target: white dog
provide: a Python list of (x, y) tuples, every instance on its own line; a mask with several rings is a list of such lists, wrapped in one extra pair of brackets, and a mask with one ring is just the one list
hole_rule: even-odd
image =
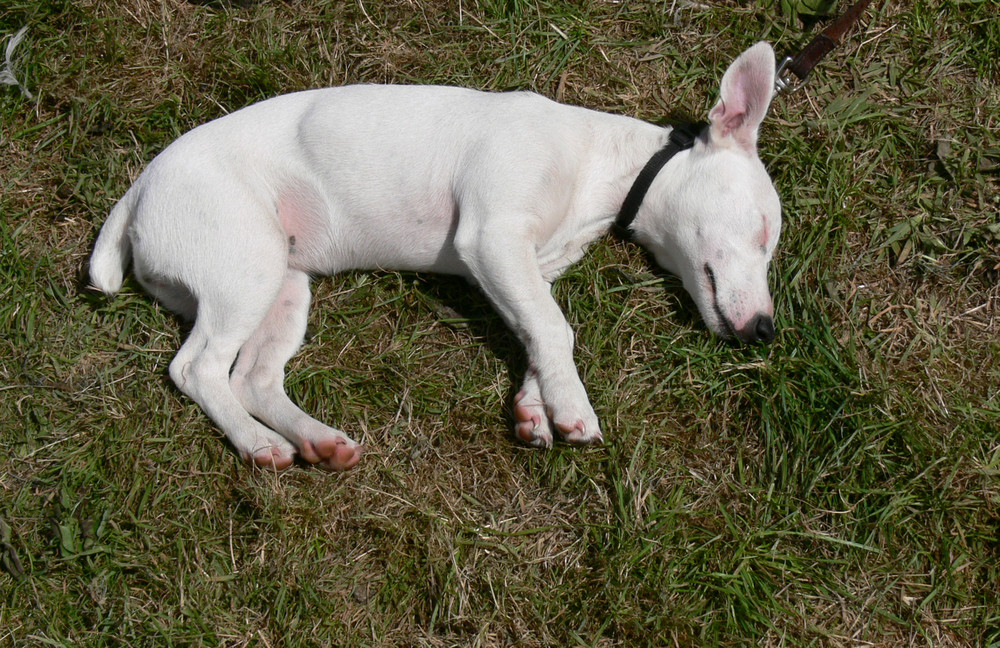
[[(559, 104), (532, 93), (489, 93), (446, 87), (355, 86), (299, 92), (261, 102), (190, 131), (158, 155), (113, 209), (98, 238), (89, 268), (93, 285), (110, 294), (120, 289), (130, 256), (138, 282), (169, 308), (194, 320), (193, 329), (168, 369), (179, 389), (200, 404), (246, 460), (281, 470), (296, 456), (327, 469), (347, 470), (359, 461), (362, 448), (343, 433), (308, 416), (289, 399), (283, 388), (284, 366), (303, 341), (310, 298), (309, 275), (378, 268), (459, 274), (478, 284), (526, 348), (530, 368), (515, 401), (516, 435), (531, 445), (550, 447), (554, 427), (567, 442), (584, 444), (603, 440), (598, 421), (573, 362), (573, 333), (552, 296), (551, 284), (594, 240), (609, 231), (630, 192), (631, 212), (617, 222), (665, 268), (681, 277), (709, 328), (722, 336), (769, 343), (774, 335), (767, 271), (781, 228), (780, 201), (756, 152), (757, 131), (771, 100), (775, 70), (771, 47), (761, 42), (741, 55), (725, 73), (709, 125), (686, 143), (669, 129), (627, 118)], [(660, 172), (647, 162), (663, 149)]]

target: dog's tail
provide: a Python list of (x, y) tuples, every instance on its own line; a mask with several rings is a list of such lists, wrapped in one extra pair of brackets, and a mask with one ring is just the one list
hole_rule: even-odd
[(132, 189), (127, 192), (112, 209), (98, 236), (89, 265), (90, 280), (93, 286), (108, 294), (116, 293), (122, 286), (125, 271), (131, 256), (131, 245), (128, 235), (128, 229), (136, 201), (136, 190)]

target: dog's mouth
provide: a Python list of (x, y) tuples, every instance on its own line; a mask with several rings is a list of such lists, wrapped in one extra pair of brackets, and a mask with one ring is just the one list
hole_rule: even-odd
[(718, 303), (717, 296), (717, 289), (715, 275), (710, 265), (706, 262), (703, 267), (708, 280), (711, 292), (713, 310), (723, 329), (722, 336), (726, 338), (733, 338), (737, 337), (735, 329), (723, 313)]

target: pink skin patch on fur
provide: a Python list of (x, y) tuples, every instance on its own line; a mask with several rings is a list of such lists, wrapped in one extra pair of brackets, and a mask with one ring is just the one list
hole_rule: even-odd
[(759, 245), (762, 250), (766, 249), (767, 243), (770, 237), (769, 229), (765, 218), (762, 216), (763, 225), (762, 226), (762, 230), (760, 236), (758, 240)]
[(289, 266), (306, 271), (324, 271), (325, 249), (329, 239), (329, 232), (322, 214), (326, 209), (319, 197), (312, 191), (304, 187), (298, 187), (286, 191), (279, 195), (276, 207), (278, 220), (284, 232), (289, 245)]

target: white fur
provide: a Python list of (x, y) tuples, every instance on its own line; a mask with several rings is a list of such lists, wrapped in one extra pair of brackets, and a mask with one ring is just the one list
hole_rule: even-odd
[[(629, 118), (562, 105), (531, 93), (494, 94), (447, 87), (350, 86), (289, 94), (259, 103), (190, 131), (157, 156), (112, 211), (98, 239), (90, 265), (93, 284), (108, 293), (118, 290), (131, 255), (138, 281), (173, 310), (195, 319), (193, 330), (169, 368), (175, 383), (205, 409), (243, 456), (264, 465), (286, 466), (294, 454), (331, 468), (347, 468), (357, 461), (361, 449), (342, 432), (317, 422), (291, 403), (283, 389), (283, 367), (302, 341), (309, 301), (308, 276), (359, 267), (454, 273), (476, 282), (525, 345), (531, 366), (515, 407), (518, 436), (533, 445), (550, 446), (553, 426), (570, 442), (600, 442), (601, 430), (573, 362), (573, 334), (551, 294), (551, 283), (608, 229), (640, 168), (667, 140), (669, 130)], [(762, 42), (740, 56), (723, 77), (720, 103), (710, 112), (711, 128), (691, 149), (677, 154), (655, 179), (632, 226), (636, 237), (665, 268), (679, 274), (712, 331), (749, 340), (771, 337), (759, 327), (771, 323), (772, 305), (765, 276), (781, 227), (779, 200), (756, 152), (757, 130), (769, 104), (774, 75), (773, 51)]]

